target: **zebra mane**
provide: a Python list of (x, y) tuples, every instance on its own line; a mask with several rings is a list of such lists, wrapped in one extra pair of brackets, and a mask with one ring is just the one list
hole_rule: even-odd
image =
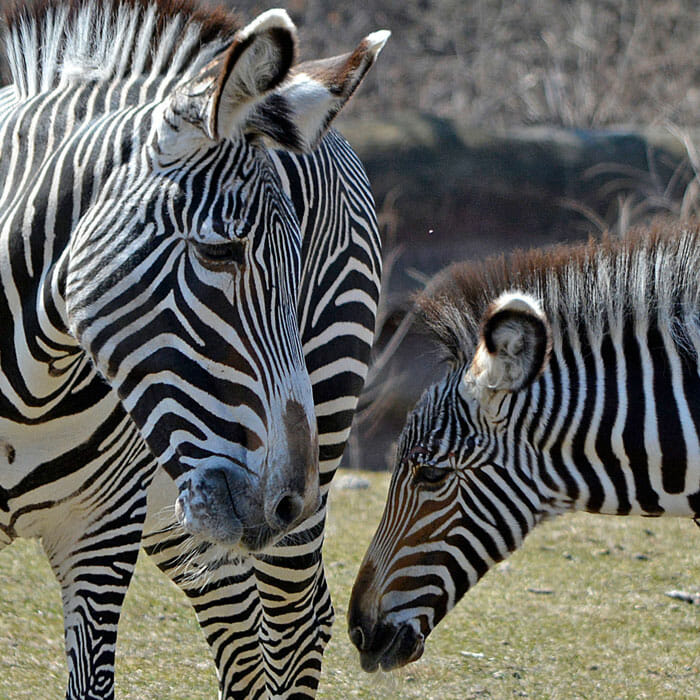
[(5, 25), (4, 46), (11, 77), (21, 100), (56, 87), (64, 80), (117, 80), (137, 75), (174, 77), (192, 72), (206, 63), (227, 44), (239, 26), (233, 16), (223, 9), (210, 10), (193, 0), (15, 0), (0, 16)]
[(460, 364), (471, 361), (479, 339), (482, 319), (491, 301), (504, 292), (517, 290), (530, 293), (540, 300), (551, 325), (553, 338), (561, 337), (567, 328), (587, 329), (594, 338), (621, 326), (625, 320), (638, 319), (660, 324), (668, 323), (677, 343), (693, 347), (683, 323), (675, 322), (688, 315), (698, 320), (700, 308), (700, 223), (682, 225), (660, 219), (649, 228), (634, 229), (623, 240), (606, 235), (599, 241), (591, 239), (586, 243), (515, 252), (507, 257), (500, 255), (483, 261), (454, 264), (437, 275), (416, 301), (423, 320), (449, 353), (450, 359)]

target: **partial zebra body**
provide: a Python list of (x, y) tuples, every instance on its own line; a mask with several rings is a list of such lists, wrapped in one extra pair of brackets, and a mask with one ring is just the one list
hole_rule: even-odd
[(641, 230), (622, 242), (609, 239), (583, 246), (523, 253), (478, 265), (455, 265), (436, 279), (419, 303), (427, 321), (450, 352), (452, 367), (443, 380), (426, 391), (403, 429), (384, 515), (365, 557), (353, 591), (349, 615), (349, 630), (366, 670), (399, 666), (422, 655), (425, 637), (464, 594), (493, 565), (519, 546), (529, 531), (546, 517), (572, 510), (624, 515), (699, 517), (700, 504), (700, 227), (659, 223), (653, 231)]
[(302, 223), (274, 161), (274, 148), (309, 153), (318, 144), (331, 120), (359, 84), (386, 39), (386, 32), (369, 36), (348, 56), (294, 66), (296, 30), (284, 11), (272, 10), (240, 28), (226, 14), (204, 12), (188, 2), (53, 1), (14, 5), (7, 13), (6, 48), (14, 85), (0, 93), (0, 313), (0, 544), (21, 536), (40, 536), (62, 589), (69, 673), (68, 698), (112, 698), (113, 662), (120, 607), (133, 570), (146, 512), (146, 490), (158, 464), (175, 484), (169, 506), (180, 537), (205, 567), (267, 550), (318, 510), (321, 501), (318, 426), (298, 321), (302, 274)]

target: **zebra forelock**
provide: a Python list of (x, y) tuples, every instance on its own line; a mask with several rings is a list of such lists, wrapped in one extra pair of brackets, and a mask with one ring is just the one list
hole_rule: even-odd
[(35, 0), (13, 2), (4, 12), (4, 45), (12, 79), (22, 100), (56, 87), (64, 80), (90, 80), (107, 81), (139, 76), (186, 77), (200, 69), (230, 42), (239, 25), (234, 16), (224, 9), (206, 9), (193, 0)]

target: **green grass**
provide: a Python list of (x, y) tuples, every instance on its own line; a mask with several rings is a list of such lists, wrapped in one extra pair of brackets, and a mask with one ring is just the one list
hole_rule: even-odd
[[(338, 618), (326, 656), (320, 700), (368, 699), (464, 700), (468, 698), (605, 699), (684, 699), (698, 696), (700, 685), (700, 608), (664, 596), (669, 589), (700, 591), (700, 532), (689, 520), (598, 517), (578, 513), (541, 526), (527, 539), (525, 547), (492, 572), (466, 597), (429, 638), (423, 660), (391, 674), (363, 674), (344, 628), (350, 586), (379, 517), (388, 480), (387, 474), (365, 474), (372, 484), (366, 491), (333, 491), (325, 549), (326, 567)], [(118, 698), (171, 700), (216, 698), (216, 682), (207, 649), (184, 597), (144, 558), (140, 560), (121, 624), (117, 680)], [(37, 542), (17, 542), (0, 554), (0, 699), (62, 697), (65, 677), (62, 653), (62, 627), (58, 588)]]

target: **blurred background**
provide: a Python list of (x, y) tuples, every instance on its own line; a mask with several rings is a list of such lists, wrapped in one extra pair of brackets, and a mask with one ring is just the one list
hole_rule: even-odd
[(610, 228), (617, 236), (654, 215), (691, 216), (697, 211), (700, 133), (700, 7), (696, 0), (383, 0), (370, 3), (329, 0), (291, 0), (287, 2), (231, 1), (244, 23), (274, 4), (285, 7), (299, 28), (301, 61), (348, 52), (367, 34), (384, 27), (393, 34), (359, 91), (335, 122), (363, 160), (373, 186), (384, 244), (384, 283), (374, 360), (344, 466), (376, 470), (391, 467), (394, 444), (407, 413), (422, 391), (441, 371), (433, 342), (417, 330), (410, 313), (410, 295), (447, 263), (525, 248), (582, 239)]

